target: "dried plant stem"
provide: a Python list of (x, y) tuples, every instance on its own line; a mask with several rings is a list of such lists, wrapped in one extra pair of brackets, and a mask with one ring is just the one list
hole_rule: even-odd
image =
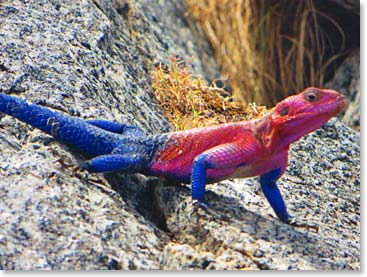
[(204, 80), (197, 77), (193, 77), (182, 62), (172, 57), (170, 65), (160, 65), (152, 71), (151, 75), (153, 91), (156, 98), (158, 100), (170, 121), (175, 126), (175, 130), (181, 130), (208, 126), (223, 123), (254, 119), (263, 115), (269, 111), (264, 107), (253, 104), (244, 104), (232, 101), (230, 93), (221, 88), (211, 85), (206, 85)]
[[(336, 53), (326, 56), (326, 50), (343, 49), (344, 35), (340, 27), (334, 20), (316, 9), (312, 0), (299, 0), (295, 1), (283, 0), (191, 0), (186, 0), (188, 15), (194, 18), (199, 30), (206, 36), (213, 47), (217, 61), (228, 80), (236, 99), (248, 102), (256, 101), (263, 104), (272, 105), (291, 93), (297, 92), (310, 85), (323, 86), (325, 72), (332, 63), (340, 54)], [(320, 19), (330, 21), (334, 27), (334, 32), (340, 35), (341, 41), (339, 46), (332, 45), (328, 37), (328, 33), (321, 28), (319, 24)]]

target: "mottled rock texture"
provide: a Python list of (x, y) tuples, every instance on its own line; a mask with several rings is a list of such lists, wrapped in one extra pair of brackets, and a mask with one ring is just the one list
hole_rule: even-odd
[[(158, 180), (140, 175), (108, 174), (92, 174), (74, 169), (81, 156), (43, 133), (12, 118), (0, 114), (0, 269), (267, 269), (360, 269), (359, 219), (360, 173), (359, 134), (336, 120), (303, 139), (292, 147), (288, 170), (279, 183), (290, 212), (302, 220), (319, 224), (320, 232), (294, 228), (280, 222), (274, 215), (260, 190), (256, 179), (231, 180), (208, 187), (207, 199), (216, 215), (192, 213), (189, 186), (168, 186)], [(170, 126), (152, 96), (149, 81), (149, 72), (158, 61), (166, 62), (171, 54), (179, 54), (194, 64), (192, 70), (210, 79), (218, 74), (209, 48), (201, 38), (193, 35), (183, 17), (184, 7), (181, 1), (109, 1), (105, 0), (83, 1), (16, 0), (2, 2), (0, 9), (0, 90), (85, 119), (101, 118), (136, 124), (148, 132), (161, 132), (169, 130)]]
[[(2, 92), (12, 93), (28, 100), (84, 118), (101, 118), (137, 124), (148, 132), (160, 132), (169, 130), (169, 125), (159, 107), (153, 100), (150, 87), (149, 72), (158, 61), (167, 61), (170, 55), (180, 54), (194, 65), (193, 70), (207, 76), (216, 71), (213, 60), (207, 57), (208, 65), (203, 65), (198, 57), (207, 55), (199, 49), (190, 30), (182, 17), (184, 12), (182, 3), (173, 3), (168, 1), (2, 1), (0, 8), (0, 87)], [(1, 120), (0, 139), (1, 154), (0, 165), (0, 267), (10, 269), (96, 269), (111, 268), (134, 269), (151, 269), (160, 267), (160, 254), (169, 239), (168, 235), (144, 217), (152, 217), (150, 187), (142, 176), (74, 175), (72, 166), (77, 165), (77, 159), (67, 147), (60, 145), (40, 132), (6, 116)]]
[(342, 93), (347, 97), (348, 101), (347, 107), (345, 109), (339, 116), (342, 122), (355, 129), (358, 130), (360, 129), (360, 54), (358, 49), (353, 52), (345, 59), (336, 72), (332, 80), (324, 86), (338, 91)]

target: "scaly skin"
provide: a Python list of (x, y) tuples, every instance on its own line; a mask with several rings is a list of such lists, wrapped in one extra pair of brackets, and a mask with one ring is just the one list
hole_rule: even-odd
[(230, 178), (241, 178), (260, 175), (260, 184), (265, 196), (280, 220), (294, 226), (305, 227), (314, 227), (306, 224), (299, 224), (289, 215), (276, 183), (286, 170), (289, 144), (320, 127), (344, 108), (346, 99), (336, 91), (310, 87), (298, 94), (287, 98), (281, 102), (268, 114), (257, 120), (225, 124), (209, 127), (155, 135), (146, 135), (138, 127), (102, 120), (83, 121), (37, 105), (31, 104), (17, 98), (0, 93), (0, 111), (17, 118), (53, 136), (58, 140), (74, 147), (92, 159), (82, 163), (83, 167), (92, 172), (108, 172), (121, 171), (127, 173), (141, 173), (152, 176), (165, 176), (167, 179), (192, 184), (192, 196), (195, 206), (207, 209), (204, 197), (206, 184)]

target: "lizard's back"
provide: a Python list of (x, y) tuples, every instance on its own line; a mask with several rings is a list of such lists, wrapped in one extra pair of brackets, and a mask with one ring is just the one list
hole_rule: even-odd
[[(166, 143), (157, 150), (149, 166), (149, 173), (157, 176), (162, 175), (186, 183), (190, 182), (190, 177), (194, 160), (199, 155), (207, 150), (220, 145), (233, 142), (234, 138), (242, 132), (251, 134), (251, 121), (245, 122), (224, 124), (216, 126), (203, 128), (198, 128), (185, 131), (173, 132), (168, 134)], [(211, 175), (209, 171), (207, 175)], [(213, 175), (213, 179), (217, 179)]]

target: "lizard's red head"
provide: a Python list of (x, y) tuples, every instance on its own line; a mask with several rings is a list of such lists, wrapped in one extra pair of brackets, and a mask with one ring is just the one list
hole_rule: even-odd
[(272, 127), (277, 133), (280, 139), (284, 139), (289, 143), (297, 140), (306, 134), (318, 128), (328, 121), (332, 117), (338, 114), (345, 107), (346, 101), (344, 96), (333, 90), (314, 88), (316, 87), (309, 87), (300, 93), (287, 98), (278, 104), (269, 115), (272, 123)]

